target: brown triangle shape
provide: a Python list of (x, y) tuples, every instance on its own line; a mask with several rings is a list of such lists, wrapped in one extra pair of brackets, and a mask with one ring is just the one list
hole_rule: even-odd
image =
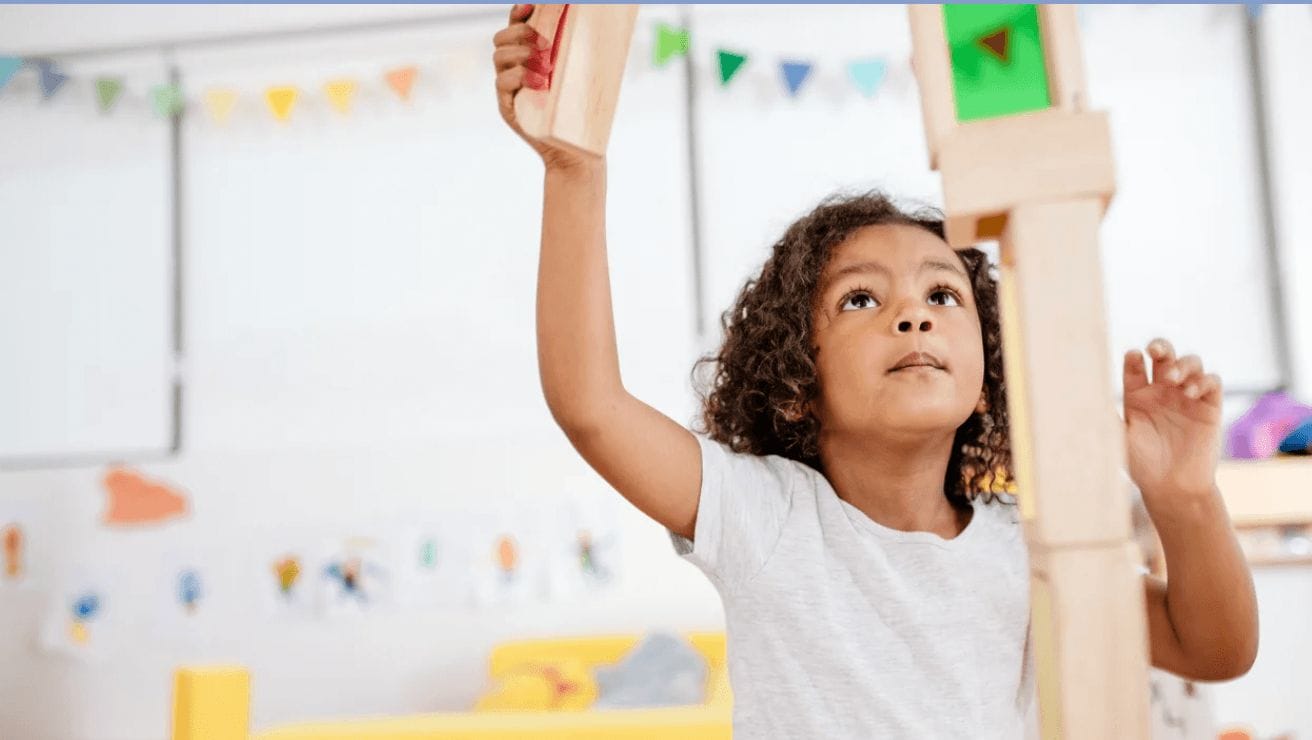
[(1005, 27), (979, 39), (980, 45), (990, 52), (997, 58), (1004, 63), (1008, 61), (1010, 29)]

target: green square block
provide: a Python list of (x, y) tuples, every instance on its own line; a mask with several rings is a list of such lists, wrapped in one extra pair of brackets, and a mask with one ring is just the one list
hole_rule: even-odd
[[(1050, 108), (1049, 88), (1037, 6), (1021, 4), (948, 4), (943, 7), (947, 42), (949, 47), (957, 120), (963, 122)], [(1005, 62), (981, 40), (1005, 29), (1006, 33)]]

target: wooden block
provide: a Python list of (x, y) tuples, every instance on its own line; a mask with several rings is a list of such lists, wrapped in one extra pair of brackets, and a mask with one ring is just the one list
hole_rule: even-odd
[(1068, 4), (1049, 4), (1040, 6), (1039, 19), (1044, 41), (1049, 83), (1049, 91), (1052, 107), (1070, 112), (1080, 112), (1085, 110), (1087, 105), (1086, 80), (1078, 29), (1077, 6)]
[(947, 242), (956, 248), (969, 247), (981, 240), (1000, 237), (1011, 209), (1026, 203), (1098, 197), (1104, 209), (1115, 190), (1115, 177), (1107, 114), (1099, 112), (1076, 113), (1048, 110), (958, 125), (940, 144), (939, 158), (944, 194)]
[[(918, 85), (931, 169), (939, 169), (940, 146), (959, 125), (955, 95), (954, 72), (943, 5), (911, 4), (908, 9), (913, 48), (912, 66)], [(1086, 105), (1086, 86), (1075, 7), (1067, 5), (1038, 5), (1038, 19), (1047, 80), (1048, 110), (1083, 111)], [(987, 7), (960, 6), (966, 12), (989, 12)]]
[(940, 5), (908, 4), (908, 12), (913, 46), (912, 53), (912, 67), (918, 86), (931, 169), (938, 169), (939, 145), (957, 125), (952, 88), (952, 76), (942, 9)]
[(634, 5), (567, 4), (563, 5), (537, 5), (528, 22), (541, 34), (554, 40), (552, 52), (554, 63), (547, 90), (522, 89), (516, 94), (514, 103), (517, 120), (525, 132), (535, 138), (600, 156), (606, 151), (638, 7)]
[(248, 740), (249, 724), (250, 674), (242, 667), (205, 667), (179, 668), (174, 674), (173, 723), (172, 740)]
[(1129, 496), (1124, 475), (1124, 440), (1112, 388), (1097, 232), (1102, 210), (1101, 199), (1087, 198), (1080, 200), (1022, 205), (1011, 212), (1001, 240), (1000, 306), (1013, 457), (1021, 514), (1031, 543), (1042, 546), (1088, 546), (1129, 540), (1130, 534)]
[(1233, 524), (1238, 527), (1275, 526), (1312, 524), (1312, 458), (1291, 456), (1264, 460), (1226, 460), (1218, 466), (1216, 479)]
[(1137, 547), (1130, 542), (1097, 549), (1031, 550), (1032, 645), (1034, 650), (1041, 736), (1047, 740), (1107, 740), (1146, 740), (1149, 736), (1149, 696), (1146, 613)]

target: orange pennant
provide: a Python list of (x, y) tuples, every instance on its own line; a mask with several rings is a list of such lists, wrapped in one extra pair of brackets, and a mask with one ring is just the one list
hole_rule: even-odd
[(345, 114), (350, 112), (352, 98), (356, 91), (357, 87), (356, 81), (352, 79), (331, 80), (324, 85), (325, 93), (333, 107), (341, 113)]
[(401, 100), (408, 102), (418, 70), (416, 66), (411, 65), (389, 71), (384, 75), (387, 82)]
[(108, 496), (107, 506), (102, 521), (107, 524), (136, 524), (155, 523), (184, 515), (188, 508), (187, 499), (179, 492), (161, 483), (154, 482), (133, 471), (123, 468), (111, 468), (104, 477), (103, 484)]
[(266, 101), (271, 111), (277, 120), (284, 122), (289, 120), (299, 92), (295, 86), (277, 86), (268, 88), (266, 92)]

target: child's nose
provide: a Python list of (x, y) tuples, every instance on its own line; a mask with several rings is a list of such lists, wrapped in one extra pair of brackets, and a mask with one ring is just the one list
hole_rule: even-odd
[(909, 320), (901, 320), (897, 325), (897, 329), (899, 333), (908, 333), (913, 331), (913, 327), (918, 327), (920, 332), (927, 332), (932, 330), (932, 322), (927, 319), (922, 319), (917, 321)]

